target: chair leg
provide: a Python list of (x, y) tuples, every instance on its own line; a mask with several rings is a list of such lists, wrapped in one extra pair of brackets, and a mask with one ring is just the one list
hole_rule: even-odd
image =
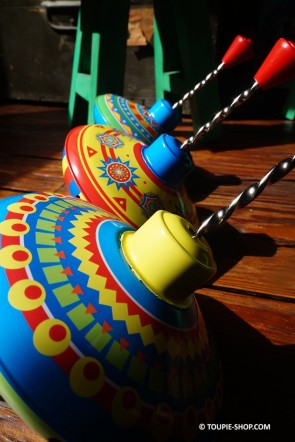
[(284, 111), (285, 118), (289, 120), (294, 120), (295, 118), (295, 82), (293, 82), (287, 100)]
[(128, 24), (130, 0), (88, 0), (81, 3), (74, 52), (68, 112), (70, 126), (93, 123), (93, 106), (95, 97), (100, 94), (111, 93), (122, 95), (124, 88), (126, 53), (126, 45), (128, 34)]
[[(196, 2), (195, 0), (154, 0), (155, 20), (155, 31), (154, 35), (155, 59), (156, 99), (164, 98), (176, 101), (186, 92), (193, 88), (195, 84), (204, 78), (215, 68), (215, 60), (209, 18), (205, 0)], [(190, 100), (190, 105), (195, 131), (203, 124), (212, 119), (214, 115), (220, 108), (217, 82), (213, 80)]]

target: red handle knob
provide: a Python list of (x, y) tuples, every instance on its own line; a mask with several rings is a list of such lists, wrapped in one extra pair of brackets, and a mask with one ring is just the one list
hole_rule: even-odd
[(255, 80), (262, 89), (267, 89), (289, 80), (295, 77), (295, 45), (294, 43), (283, 38), (280, 38), (273, 47), (254, 77)]
[(228, 68), (248, 60), (253, 57), (253, 47), (252, 40), (239, 35), (235, 37), (235, 38), (223, 57), (222, 61), (227, 69)]

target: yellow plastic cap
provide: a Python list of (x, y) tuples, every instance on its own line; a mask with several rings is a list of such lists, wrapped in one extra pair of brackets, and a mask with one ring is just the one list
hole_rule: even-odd
[(155, 294), (166, 301), (176, 305), (185, 307), (190, 304), (193, 292), (211, 278), (216, 271), (216, 267), (210, 247), (204, 238), (194, 240), (192, 233), (195, 229), (186, 219), (163, 210), (159, 210), (136, 231), (130, 231), (124, 232), (121, 238), (122, 250), (131, 268), (142, 282)]

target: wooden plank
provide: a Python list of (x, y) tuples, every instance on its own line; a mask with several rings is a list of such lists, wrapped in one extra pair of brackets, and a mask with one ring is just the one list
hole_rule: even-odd
[[(259, 297), (266, 297), (276, 299), (284, 298), (289, 299), (295, 299), (294, 253), (294, 248), (282, 247), (275, 252), (275, 245), (265, 237), (263, 235), (260, 239), (252, 237), (252, 244), (256, 246), (265, 243), (270, 250), (273, 249), (274, 256), (265, 256), (265, 252), (261, 253), (261, 256), (256, 256), (260, 253), (255, 251), (251, 252), (251, 245), (240, 242), (234, 244), (228, 242), (224, 244), (228, 254), (232, 254), (230, 258), (227, 258), (217, 251), (219, 244), (211, 243), (218, 269), (217, 273), (211, 283), (213, 286), (222, 290), (226, 288), (234, 292), (239, 292), (250, 293)], [(243, 255), (243, 251), (240, 250), (241, 246), (245, 248), (249, 247), (250, 252), (250, 256)], [(249, 243), (250, 238), (244, 240)]]
[(215, 339), (221, 360), (224, 379), (224, 395), (221, 423), (239, 424), (260, 423), (270, 424), (270, 431), (218, 431), (218, 441), (227, 442), (232, 440), (242, 442), (251, 440), (281, 440), (282, 431), (288, 435), (294, 434), (293, 417), (294, 409), (293, 404), (295, 363), (294, 348), (295, 339), (294, 320), (294, 306), (288, 303), (278, 302), (233, 294), (220, 290), (203, 289), (197, 291), (197, 299), (206, 322)]
[[(196, 291), (196, 298), (200, 305), (205, 317), (209, 321), (210, 325), (216, 332), (216, 337), (220, 336), (220, 334), (229, 335), (229, 339), (236, 339), (239, 334), (247, 331), (247, 327), (239, 328), (240, 324), (248, 324), (248, 330), (255, 334), (260, 335), (261, 340), (255, 341), (258, 346), (265, 338), (274, 345), (295, 345), (295, 304), (290, 302), (273, 300), (260, 298), (256, 296), (250, 296), (246, 294), (232, 293), (223, 289), (206, 286)], [(232, 322), (226, 320), (231, 314), (236, 320)]]
[(46, 159), (46, 161), (42, 158), (34, 158), (34, 161), (29, 157), (10, 156), (5, 162), (0, 162), (0, 187), (4, 189), (27, 192), (32, 191), (52, 191), (56, 188), (64, 183), (62, 173), (61, 160), (58, 161), (53, 159)]
[(69, 130), (67, 119), (67, 109), (64, 107), (37, 106), (20, 104), (21, 105), (14, 105), (0, 106), (0, 159), (12, 155), (20, 155), (29, 157), (60, 158), (66, 136)]
[[(294, 141), (295, 129), (293, 121), (264, 120), (259, 122), (253, 121), (246, 121), (238, 122), (230, 120), (222, 123), (223, 130), (221, 137), (214, 141), (205, 142), (205, 137), (200, 139), (192, 151), (192, 155), (195, 160), (196, 165), (202, 167), (206, 166), (209, 172), (216, 173), (221, 175), (227, 173), (238, 175), (241, 179), (248, 178), (259, 178), (256, 171), (266, 170), (287, 155), (291, 155), (294, 150)], [(185, 120), (174, 132), (174, 135), (182, 141), (194, 135), (189, 124), (189, 120)], [(236, 157), (240, 161), (233, 161)]]
[(0, 432), (1, 441), (6, 442), (41, 442), (46, 440), (42, 438), (23, 422), (9, 406), (5, 402), (0, 400)]
[[(270, 223), (275, 222), (279, 223), (285, 220), (288, 222), (292, 220), (295, 212), (295, 202), (293, 197), (295, 189), (295, 170), (275, 184), (268, 184), (259, 196), (242, 209), (237, 209), (230, 219), (239, 219), (244, 217), (248, 217), (250, 223), (251, 215), (254, 222), (259, 216), (259, 220), (267, 219)], [(229, 205), (234, 198), (235, 198), (248, 187), (258, 181), (251, 180), (243, 181), (235, 184), (223, 185), (219, 185), (219, 181), (213, 178), (204, 176), (197, 177), (198, 171), (196, 171), (196, 175), (187, 180), (187, 189), (192, 200), (196, 203), (197, 207), (204, 208), (209, 208), (213, 211)]]

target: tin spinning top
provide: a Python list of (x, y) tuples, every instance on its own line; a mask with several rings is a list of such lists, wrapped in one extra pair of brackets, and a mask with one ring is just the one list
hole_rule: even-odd
[(197, 222), (196, 208), (189, 198), (183, 183), (186, 177), (195, 167), (189, 152), (180, 149), (181, 143), (172, 136), (164, 134), (154, 141), (151, 146), (147, 146), (133, 137), (105, 125), (88, 125), (76, 127), (69, 132), (65, 141), (62, 166), (65, 182), (72, 196), (77, 196), (115, 214), (123, 220), (136, 227), (140, 226), (155, 212), (161, 208), (189, 219), (193, 225)]
[(202, 441), (197, 422), (213, 422), (221, 409), (222, 385), (219, 360), (193, 292), (213, 275), (216, 268), (209, 246), (205, 240), (192, 238), (193, 225), (182, 218), (165, 211), (159, 211), (137, 230), (108, 213), (79, 199), (44, 193), (17, 195), (0, 202), (0, 394), (28, 424), (48, 440), (72, 442), (91, 441), (111, 441), (126, 437), (130, 440), (157, 441)]
[(197, 221), (197, 217), (195, 205), (189, 198), (185, 188), (185, 178), (196, 168), (188, 151), (196, 146), (197, 142), (220, 122), (224, 120), (234, 109), (247, 101), (259, 88), (266, 89), (293, 77), (295, 73), (295, 45), (284, 39), (279, 39), (254, 77), (254, 84), (235, 98), (231, 104), (217, 113), (212, 120), (200, 128), (197, 133), (186, 140), (182, 143), (170, 135), (162, 134), (149, 146), (129, 135), (105, 125), (96, 125), (80, 126), (71, 130), (66, 139), (63, 155), (63, 171), (66, 183), (72, 196), (77, 196), (113, 213), (134, 226), (141, 226), (156, 210), (163, 209), (182, 216), (195, 225)]
[(233, 41), (223, 57), (221, 62), (217, 68), (207, 75), (205, 79), (196, 84), (193, 89), (189, 91), (177, 102), (172, 105), (166, 100), (163, 99), (156, 101), (152, 107), (148, 108), (131, 100), (110, 93), (96, 97), (94, 107), (94, 121), (98, 124), (106, 124), (130, 134), (148, 144), (152, 143), (161, 133), (170, 133), (177, 125), (181, 119), (181, 107), (185, 101), (206, 85), (209, 81), (216, 77), (223, 69), (228, 68), (245, 61), (249, 59), (253, 56), (252, 45), (252, 41), (242, 36), (238, 35)]

